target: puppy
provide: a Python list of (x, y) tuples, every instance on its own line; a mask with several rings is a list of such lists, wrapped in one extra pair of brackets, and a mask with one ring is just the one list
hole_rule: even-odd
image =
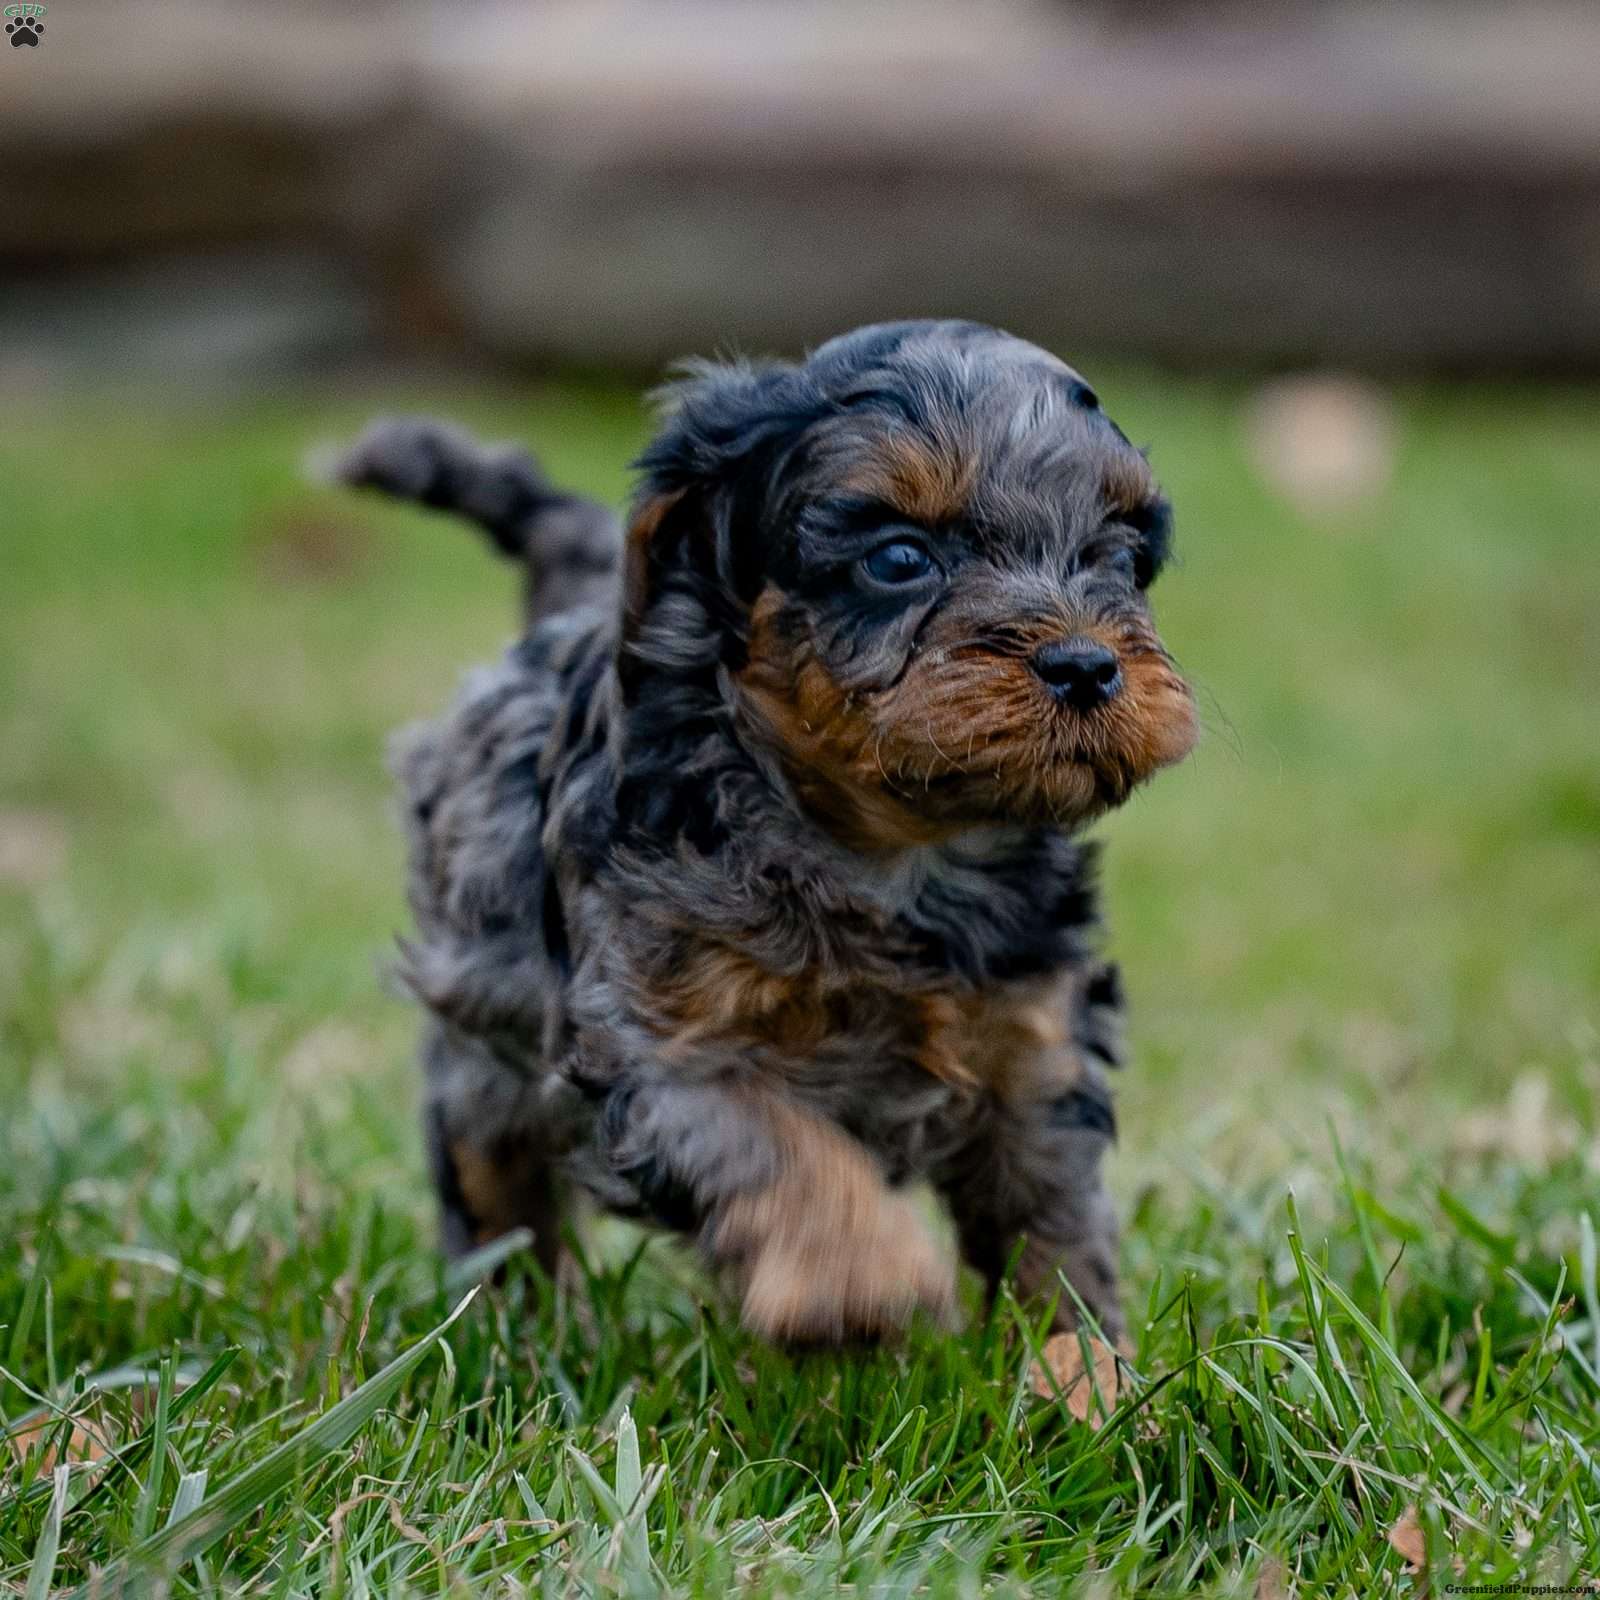
[(1195, 743), (1193, 698), (1154, 629), (1146, 594), (1169, 552), (1171, 514), (1147, 467), (1077, 373), (1038, 347), (971, 322), (911, 322), (868, 327), (825, 344), (801, 364), (694, 366), (675, 388), (626, 524), (547, 485), (532, 462), (427, 422), (378, 423), (344, 461), (343, 477), (473, 517), (529, 570), (527, 630), (499, 664), (477, 674), (445, 717), (408, 737), (399, 760), (409, 820), (415, 938), (406, 948), (404, 978), (427, 1010), (425, 1129), (451, 1253), (525, 1224), (550, 1265), (574, 1196), (686, 1234), (736, 1288), (746, 1325), (778, 1340), (831, 1341), (883, 1335), (920, 1311), (952, 1314), (955, 1270), (905, 1186), (926, 1179), (949, 1206), (962, 1255), (994, 1287), (1014, 1259), (1020, 1293), (1056, 1300), (1058, 1325), (1073, 1326), (1079, 1300), (1116, 1337), (1116, 1226), (1100, 1167), (1115, 1130), (1105, 1070), (1120, 1058), (1117, 971), (1101, 961), (1093, 850), (1077, 833)]

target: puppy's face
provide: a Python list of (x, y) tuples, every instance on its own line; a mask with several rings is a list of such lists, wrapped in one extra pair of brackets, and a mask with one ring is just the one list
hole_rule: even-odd
[(748, 737), (773, 747), (802, 799), (842, 837), (863, 847), (896, 848), (994, 821), (1074, 826), (1124, 799), (1135, 786), (1188, 752), (1196, 737), (1193, 699), (1156, 634), (1145, 595), (1166, 554), (1171, 517), (1144, 460), (1106, 417), (1082, 378), (1038, 348), (970, 324), (915, 324), (865, 330), (822, 348), (771, 401), (770, 436), (721, 486), (720, 535), (702, 546), (741, 619), (739, 649), (726, 659)]

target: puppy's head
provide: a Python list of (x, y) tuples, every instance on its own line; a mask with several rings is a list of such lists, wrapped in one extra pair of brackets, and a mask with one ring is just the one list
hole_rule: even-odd
[(842, 838), (861, 847), (894, 849), (993, 821), (1074, 826), (1123, 800), (1135, 786), (1189, 751), (1197, 735), (1192, 697), (1157, 636), (1145, 597), (1169, 550), (1170, 512), (1147, 467), (1075, 371), (1036, 346), (972, 323), (905, 323), (870, 327), (827, 343), (800, 366), (701, 368), (675, 392), (677, 411), (642, 463), (646, 478), (630, 524), (620, 665), (625, 695), (638, 699), (651, 678), (713, 677), (733, 702), (742, 737), (775, 753), (803, 802)]

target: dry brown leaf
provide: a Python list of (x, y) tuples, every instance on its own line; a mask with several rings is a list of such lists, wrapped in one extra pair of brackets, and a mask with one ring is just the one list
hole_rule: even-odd
[[(80, 1421), (74, 1421), (64, 1458), (65, 1462), (77, 1464), (95, 1462), (107, 1457), (111, 1452), (103, 1439), (94, 1435)], [(59, 1429), (60, 1417), (55, 1414), (48, 1414), (23, 1426), (6, 1437), (20, 1463), (26, 1460), (29, 1452), (43, 1435), (53, 1434)], [(58, 1450), (53, 1438), (39, 1461), (38, 1469), (40, 1476), (48, 1476), (59, 1463)]]
[(414, 1526), (405, 1521), (398, 1501), (391, 1495), (380, 1490), (373, 1490), (356, 1494), (340, 1503), (330, 1516), (326, 1533), (337, 1543), (342, 1540), (345, 1520), (352, 1511), (364, 1503), (378, 1501), (386, 1505), (390, 1523), (401, 1536), (413, 1542), (432, 1547), (426, 1535)]
[[(1115, 1407), (1119, 1389), (1117, 1350), (1091, 1335), (1080, 1336), (1090, 1350), (1091, 1366), (1086, 1368), (1078, 1332), (1062, 1332), (1051, 1337), (1042, 1348), (1042, 1361), (1035, 1361), (1030, 1370), (1030, 1383), (1036, 1395), (1049, 1400), (1059, 1393), (1071, 1416), (1099, 1429), (1106, 1415)], [(1098, 1388), (1100, 1404), (1094, 1398)]]
[(386, 1497), (388, 1504), (389, 1520), (393, 1528), (404, 1538), (411, 1542), (431, 1548), (431, 1542), (422, 1531), (405, 1520), (398, 1501), (391, 1497)]
[[(504, 1542), (508, 1524), (503, 1517), (481, 1523), (454, 1541), (441, 1552), (441, 1559), (446, 1559), (457, 1550), (473, 1545), (491, 1531), (497, 1532), (501, 1543)], [(525, 1522), (516, 1525), (527, 1526), (533, 1525)]]
[[(93, 1464), (116, 1456), (123, 1441), (106, 1418), (102, 1395), (97, 1397), (90, 1410), (73, 1417), (71, 1430), (65, 1451), (61, 1451), (57, 1442), (63, 1413), (54, 1411), (28, 1421), (9, 1434), (0, 1434), (0, 1452), (9, 1444), (20, 1464), (43, 1435), (49, 1438), (39, 1464), (40, 1475), (47, 1476), (60, 1464)], [(127, 1390), (127, 1402), (131, 1420), (141, 1422), (151, 1416), (156, 1403), (157, 1391), (153, 1386)], [(175, 1386), (180, 1390), (187, 1387), (189, 1380), (179, 1376)]]
[(1264, 1562), (1259, 1572), (1255, 1590), (1255, 1600), (1290, 1600), (1291, 1593), (1286, 1569), (1283, 1563), (1275, 1557), (1269, 1557)]
[(1409, 1506), (1388, 1532), (1388, 1542), (1405, 1560), (1413, 1572), (1422, 1570), (1426, 1562), (1425, 1544), (1417, 1507)]

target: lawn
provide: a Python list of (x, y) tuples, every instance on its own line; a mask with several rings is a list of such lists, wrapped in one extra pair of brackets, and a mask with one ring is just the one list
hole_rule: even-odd
[(559, 1291), (514, 1272), (447, 1321), (469, 1285), (441, 1274), (413, 1118), (412, 1017), (383, 976), (403, 911), (382, 740), (509, 636), (515, 586), (470, 537), (434, 519), (304, 486), (300, 458), (381, 407), (425, 406), (536, 444), (561, 479), (616, 497), (647, 422), (629, 396), (592, 387), (315, 393), (207, 406), (50, 399), (8, 415), (0, 460), (0, 1434), (0, 1587), (198, 1595), (605, 1594), (1406, 1595), (1455, 1584), (1600, 1579), (1600, 526), (1596, 394), (1493, 386), (1403, 392), (1395, 478), (1364, 504), (1317, 518), (1295, 512), (1257, 477), (1242, 442), (1245, 393), (1226, 384), (1097, 371), (1108, 405), (1153, 456), (1177, 503), (1182, 560), (1156, 591), (1166, 636), (1201, 687), (1208, 733), (1200, 753), (1104, 824), (1114, 935), (1136, 1009), (1115, 1163), (1135, 1350), (1103, 1428), (1029, 1389), (1034, 1332), (1013, 1305), (872, 1354), (794, 1357), (751, 1344), (671, 1245), (609, 1228), (586, 1240), (584, 1273)]

